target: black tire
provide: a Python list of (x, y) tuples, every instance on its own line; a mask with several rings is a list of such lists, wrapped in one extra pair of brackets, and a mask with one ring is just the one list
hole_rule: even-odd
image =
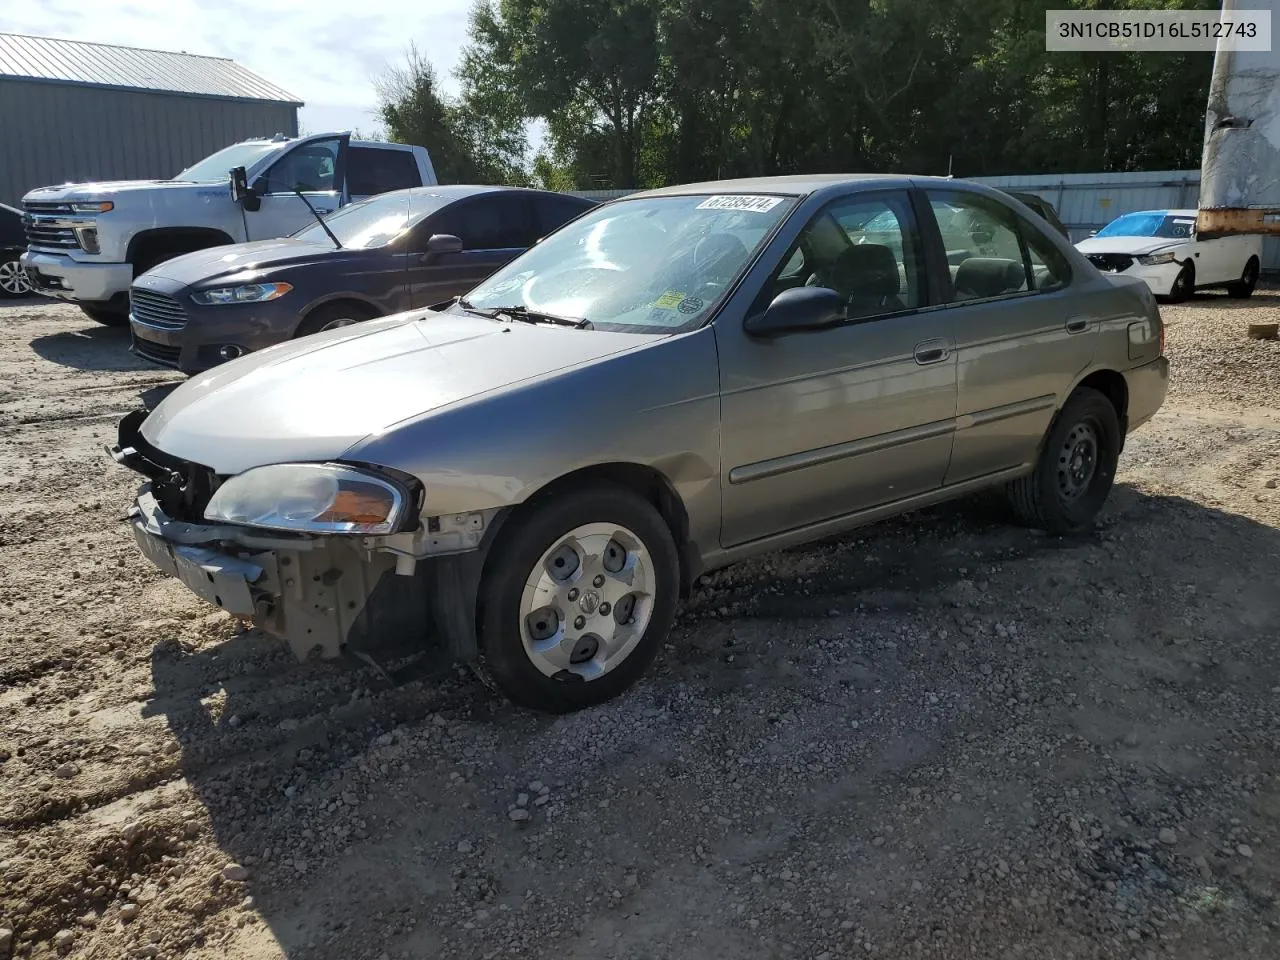
[[(1047, 434), (1034, 471), (1008, 484), (1006, 493), (1014, 514), (1023, 524), (1042, 529), (1053, 535), (1072, 533), (1090, 526), (1103, 506), (1112, 487), (1122, 442), (1121, 430), (1116, 410), (1106, 396), (1094, 389), (1082, 387), (1076, 390), (1064, 405)], [(1082, 483), (1076, 454), (1083, 456), (1092, 436), (1092, 468)]]
[(332, 327), (362, 322), (373, 318), (376, 314), (369, 307), (348, 301), (320, 305), (306, 316), (299, 324), (294, 334), (295, 338), (311, 335)]
[[(621, 486), (602, 484), (560, 494), (511, 518), (490, 551), (480, 588), (477, 608), (478, 668), (486, 682), (519, 706), (548, 713), (568, 713), (605, 702), (627, 689), (644, 673), (667, 636), (674, 620), (679, 592), (679, 556), (669, 528), (654, 506)], [(626, 658), (600, 676), (587, 680), (575, 675), (561, 679), (544, 674), (525, 651), (520, 624), (520, 604), (525, 582), (545, 552), (572, 530), (589, 523), (615, 523), (632, 532), (648, 552), (653, 565), (654, 593), (651, 617), (640, 640)]]
[(1171, 303), (1178, 303), (1186, 301), (1193, 296), (1195, 289), (1195, 269), (1193, 264), (1187, 262), (1177, 276), (1166, 298)]
[(20, 254), (4, 252), (0, 252), (0, 299), (15, 299), (32, 295), (34, 292), (19, 259)]
[(1257, 257), (1251, 257), (1244, 267), (1240, 280), (1227, 285), (1228, 295), (1233, 298), (1241, 299), (1250, 297), (1256, 287), (1260, 272), (1260, 265)]
[(120, 327), (127, 326), (129, 321), (128, 313), (106, 307), (85, 305), (81, 303), (80, 308), (87, 317), (96, 322), (109, 327)]

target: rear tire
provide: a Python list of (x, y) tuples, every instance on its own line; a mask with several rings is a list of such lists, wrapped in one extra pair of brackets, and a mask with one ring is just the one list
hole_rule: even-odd
[(519, 706), (550, 713), (568, 713), (605, 702), (626, 690), (643, 674), (666, 638), (674, 620), (679, 589), (679, 556), (669, 528), (654, 506), (626, 489), (608, 483), (564, 493), (510, 519), (492, 549), (480, 587), (477, 609), (478, 668), (487, 682)]
[(297, 338), (366, 321), (373, 318), (375, 314), (369, 308), (351, 303), (339, 302), (318, 307), (305, 317), (298, 326), (294, 336)]
[(1251, 257), (1244, 267), (1240, 280), (1232, 283), (1227, 286), (1228, 295), (1233, 298), (1241, 299), (1250, 297), (1254, 291), (1260, 274), (1260, 265), (1256, 257)]
[(1108, 398), (1096, 390), (1083, 387), (1076, 390), (1064, 405), (1048, 432), (1035, 468), (1032, 473), (1009, 483), (1006, 490), (1011, 507), (1021, 523), (1057, 535), (1079, 531), (1091, 525), (1105, 503), (1113, 484), (1122, 438), (1117, 412)]
[(81, 304), (80, 309), (88, 318), (96, 322), (109, 327), (122, 327), (128, 325), (129, 318), (127, 312), (121, 312), (107, 307), (91, 306)]

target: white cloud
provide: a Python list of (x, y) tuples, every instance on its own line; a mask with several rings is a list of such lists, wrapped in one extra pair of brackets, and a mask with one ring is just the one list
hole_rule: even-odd
[(6, 3), (0, 15), (0, 31), (229, 57), (306, 102), (299, 120), (311, 132), (343, 128), (376, 129), (374, 80), (388, 65), (401, 61), (411, 41), (436, 68), (445, 90), (457, 91), (453, 73), (466, 40), (467, 19), (473, 0), (435, 0), (416, 6), (390, 0), (265, 0), (264, 4), (242, 0), (95, 0), (42, 0), (38, 3)]

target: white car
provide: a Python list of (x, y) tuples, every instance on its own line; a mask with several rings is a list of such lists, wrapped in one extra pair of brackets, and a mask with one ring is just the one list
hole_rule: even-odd
[(1153, 210), (1124, 214), (1087, 239), (1075, 245), (1099, 270), (1143, 279), (1156, 295), (1175, 302), (1187, 299), (1195, 290), (1210, 287), (1225, 287), (1232, 297), (1247, 297), (1251, 295), (1259, 277), (1262, 251), (1261, 238), (1255, 235), (1200, 239), (1195, 236), (1196, 210)]

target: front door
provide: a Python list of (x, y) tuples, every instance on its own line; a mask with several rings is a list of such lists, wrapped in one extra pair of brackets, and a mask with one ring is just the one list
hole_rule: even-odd
[(926, 308), (923, 246), (908, 192), (851, 193), (816, 213), (784, 256), (752, 307), (761, 310), (781, 290), (802, 284), (834, 288), (847, 303), (847, 320), (837, 326), (767, 339), (751, 338), (738, 323), (718, 322), (715, 329), (721, 369), (722, 435), (723, 547), (735, 546), (937, 489), (943, 483), (951, 448), (956, 399), (955, 355), (945, 312)]
[(250, 240), (268, 239), (287, 236), (315, 222), (315, 216), (295, 191), (302, 193), (320, 216), (336, 211), (342, 201), (343, 168), (348, 137), (342, 136), (302, 141), (279, 158), (252, 186), (262, 199), (259, 210), (245, 212), (247, 233)]
[(946, 483), (959, 483), (1031, 463), (1064, 392), (1092, 362), (1100, 320), (1092, 300), (1069, 294), (1070, 266), (1050, 238), (1004, 203), (977, 192), (947, 188), (928, 188), (925, 192), (936, 224), (925, 225), (937, 262), (948, 261), (944, 296), (950, 305), (941, 312), (948, 318), (956, 349), (958, 397), (955, 440)]
[[(518, 193), (494, 193), (471, 197), (445, 207), (416, 227), (412, 244), (420, 253), (409, 266), (409, 294), (412, 307), (424, 307), (464, 294), (503, 265), (524, 251), (532, 242), (533, 229), (527, 200)], [(463, 241), (463, 249), (459, 253), (430, 256), (425, 254), (427, 240), (434, 234), (455, 235)], [(520, 303), (517, 295), (512, 303)]]

